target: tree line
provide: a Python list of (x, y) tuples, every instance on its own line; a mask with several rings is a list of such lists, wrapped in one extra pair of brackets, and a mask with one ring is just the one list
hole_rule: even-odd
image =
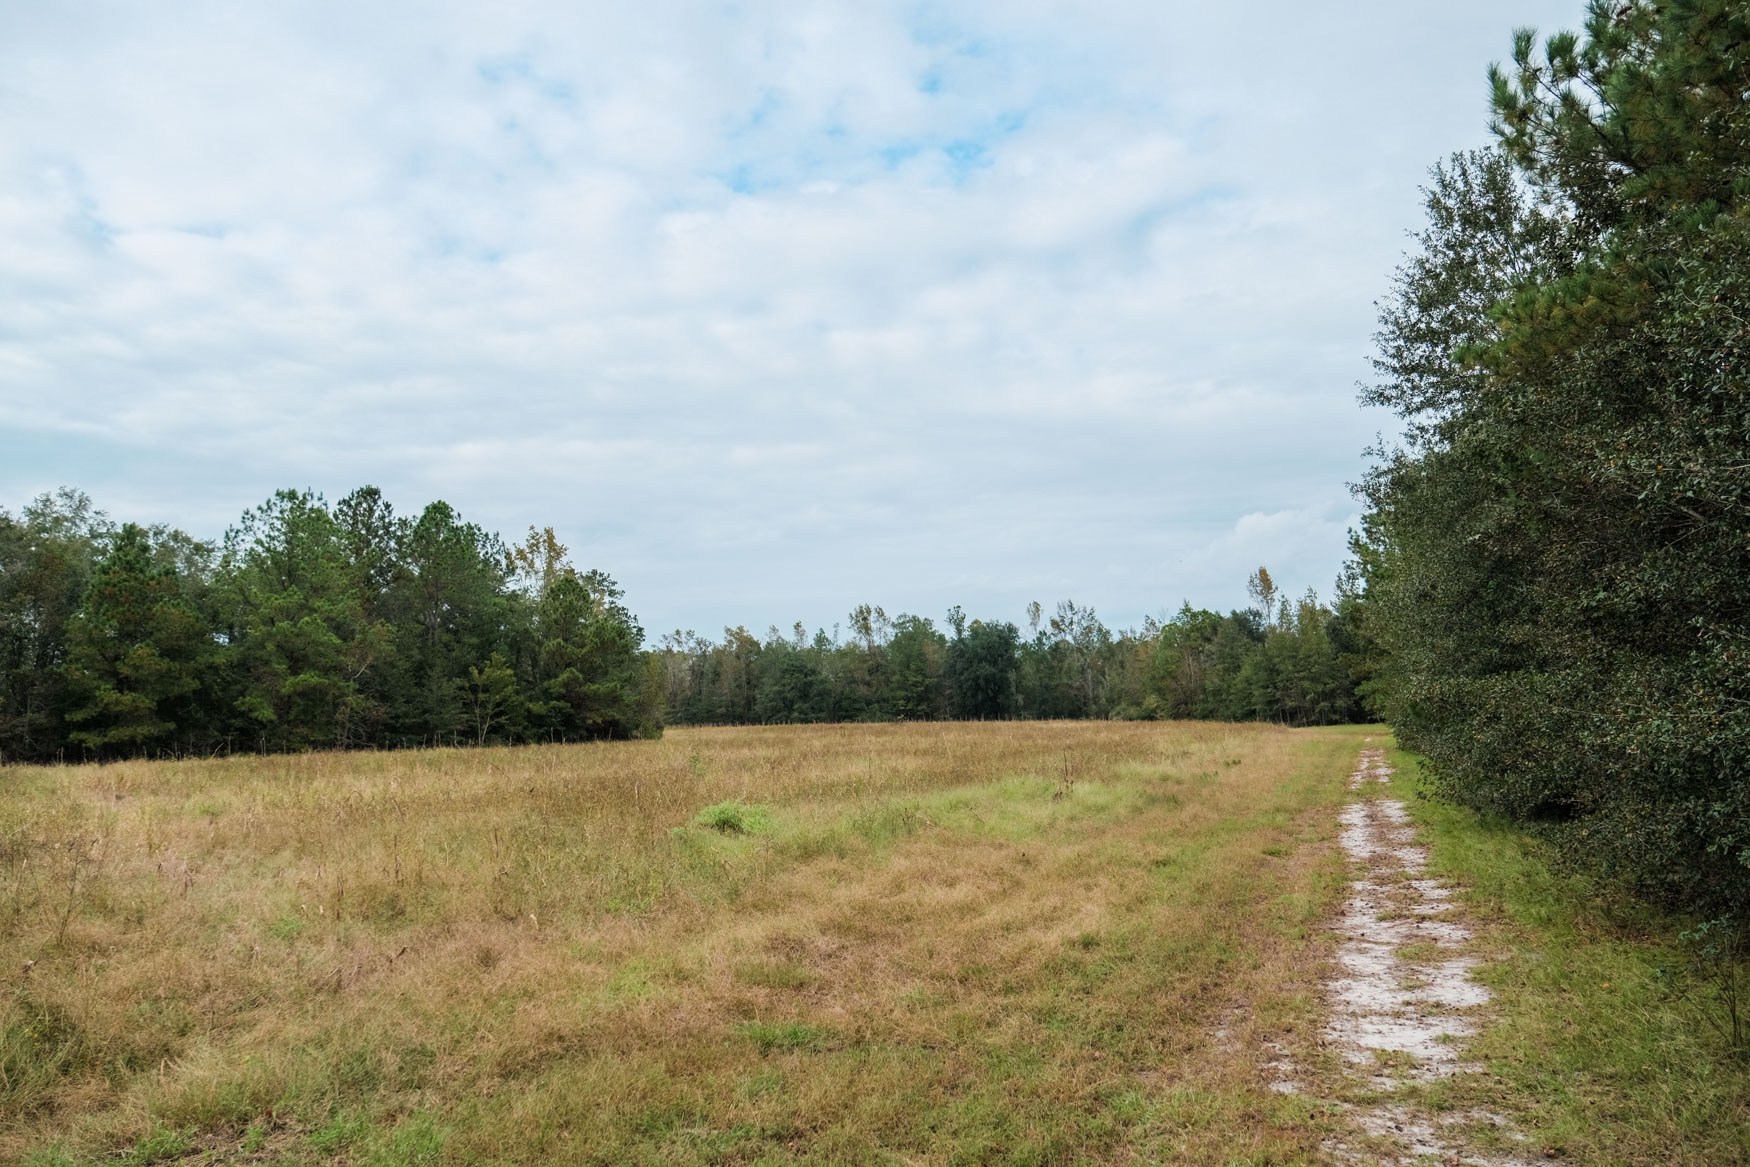
[(661, 689), (654, 662), (642, 649), (643, 632), (610, 576), (574, 568), (549, 527), (512, 546), (436, 501), (412, 517), (398, 515), (378, 489), (365, 486), (330, 506), (311, 492), (283, 491), (245, 514), (216, 546), (163, 526), (115, 525), (76, 490), (41, 497), (14, 516), (0, 510), (0, 760), (24, 761), (152, 755), (639, 737), (661, 732)]
[(1327, 606), (1311, 592), (1291, 602), (1261, 568), (1251, 581), (1254, 606), (1222, 614), (1185, 605), (1173, 618), (1114, 633), (1083, 605), (1030, 606), (1025, 633), (1011, 621), (969, 619), (956, 607), (941, 624), (863, 604), (850, 614), (847, 633), (726, 630), (721, 641), (675, 631), (649, 649), (616, 581), (598, 570), (577, 570), (549, 527), (511, 545), (438, 502), (402, 517), (375, 487), (360, 488), (332, 505), (310, 492), (285, 490), (243, 515), (218, 542), (204, 542), (173, 528), (113, 522), (82, 493), (66, 489), (0, 515), (0, 762), (630, 738), (659, 735), (663, 724), (735, 724), (873, 720), (1052, 718), (1191, 718), (1325, 724), (1362, 718), (1353, 590)]
[(1369, 512), (1355, 547), (1364, 587), (1357, 628), (1374, 649), (1369, 689), (1405, 743), (1427, 757), (1436, 788), (1457, 801), (1525, 823), (1546, 836), (1572, 864), (1632, 893), (1693, 914), (1703, 944), (1750, 947), (1750, 316), (1750, 8), (1728, 0), (1612, 0), (1591, 5), (1584, 30), (1538, 40), (1530, 30), (1516, 34), (1511, 65), (1490, 71), (1496, 145), (1439, 166), (1427, 191), (1428, 223), (1383, 307), (1378, 382), (1365, 395), (1402, 415), (1408, 434), (1363, 484)]
[(1026, 631), (1009, 621), (970, 619), (955, 606), (940, 627), (930, 618), (861, 605), (850, 613), (843, 629), (809, 631), (798, 622), (787, 635), (773, 626), (763, 639), (740, 627), (726, 629), (720, 642), (679, 630), (661, 637), (658, 647), (669, 719), (678, 724), (731, 724), (882, 720), (1062, 718), (1269, 720), (1297, 726), (1355, 721), (1365, 716), (1354, 673), (1363, 663), (1352, 625), (1353, 597), (1326, 606), (1311, 592), (1293, 602), (1280, 595), (1267, 570), (1259, 569), (1250, 582), (1256, 606), (1223, 614), (1184, 605), (1172, 618), (1115, 633), (1091, 609), (1063, 600), (1049, 616), (1038, 602), (1028, 607)]

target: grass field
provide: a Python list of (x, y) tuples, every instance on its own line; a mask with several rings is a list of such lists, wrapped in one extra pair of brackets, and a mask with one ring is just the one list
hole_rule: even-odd
[[(0, 771), (0, 1163), (894, 1163), (1311, 1163), (1344, 1117), (1326, 1100), (1354, 1098), (1320, 1039), (1331, 913), (1345, 892), (1335, 817), (1365, 730), (1086, 722), (672, 730), (659, 742), (502, 750), (301, 756)], [(1435, 863), (1466, 882), (1496, 955), (1502, 1021), (1478, 1040), (1492, 1070), (1483, 1099), (1432, 1090), (1430, 1104), (1501, 1109), (1574, 1163), (1742, 1162), (1746, 1074), (1709, 1044), (1694, 1003), (1658, 979), (1667, 948), (1596, 920), (1520, 836), (1427, 806)], [(1274, 1057), (1291, 1057), (1313, 1089), (1292, 1097), (1268, 1089)]]
[(1318, 1143), (1316, 1107), (1267, 1092), (1253, 1043), (1315, 1026), (1322, 918), (1341, 890), (1332, 811), (1357, 748), (1354, 734), (1208, 725), (998, 723), (671, 731), (659, 742), (505, 750), (301, 756), (3, 771), (0, 809), (1, 1161), (438, 1162), (1033, 1163), (1171, 1158), (1208, 1163), (1287, 1163)]

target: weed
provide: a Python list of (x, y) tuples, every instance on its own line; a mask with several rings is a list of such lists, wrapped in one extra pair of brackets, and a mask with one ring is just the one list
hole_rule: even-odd
[(772, 818), (769, 808), (759, 804), (747, 805), (735, 800), (729, 800), (702, 808), (693, 820), (695, 825), (712, 829), (725, 834), (766, 834), (772, 828)]
[(884, 844), (911, 837), (924, 824), (925, 817), (918, 805), (886, 803), (851, 816), (851, 830), (857, 836), (870, 843)]
[(767, 1069), (756, 1074), (739, 1079), (736, 1084), (736, 1096), (745, 1101), (752, 1101), (778, 1093), (784, 1088), (784, 1076), (774, 1069)]
[(780, 990), (795, 990), (808, 986), (815, 979), (806, 969), (791, 962), (775, 960), (758, 960), (737, 965), (736, 972), (737, 979), (748, 985)]
[(1707, 1013), (1710, 1024), (1726, 1039), (1729, 1049), (1736, 1054), (1750, 1053), (1750, 943), (1746, 942), (1744, 929), (1731, 919), (1717, 919), (1702, 923), (1681, 933), (1679, 938), (1688, 950), (1697, 977), (1708, 987), (1715, 1008)]
[(396, 1084), (403, 1090), (418, 1090), (426, 1084), (437, 1061), (436, 1051), (429, 1045), (419, 1043), (403, 1047), (396, 1060)]
[(92, 1067), (98, 1052), (86, 1032), (61, 1005), (29, 993), (17, 993), (10, 1002), (0, 1003), (0, 1098), (12, 1112), (25, 1113), (47, 1106), (55, 1088), (64, 1080)]

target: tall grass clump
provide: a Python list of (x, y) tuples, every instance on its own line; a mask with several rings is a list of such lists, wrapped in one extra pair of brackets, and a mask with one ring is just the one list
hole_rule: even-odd
[(761, 834), (770, 831), (773, 822), (770, 808), (760, 805), (747, 805), (735, 800), (727, 800), (704, 808), (693, 818), (694, 825), (708, 828), (724, 834)]

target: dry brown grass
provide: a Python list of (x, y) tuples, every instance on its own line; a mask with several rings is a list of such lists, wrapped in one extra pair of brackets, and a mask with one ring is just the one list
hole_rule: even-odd
[[(1331, 815), (1358, 744), (1351, 733), (1202, 724), (997, 723), (676, 730), (652, 743), (0, 769), (0, 1035), (0, 1161), (79, 1162), (126, 1150), (131, 1159), (242, 1162), (1127, 1162), (1287, 1163), (1312, 1153), (1324, 1124), (1313, 1103), (1268, 1092), (1257, 1043), (1313, 1032), (1325, 939), (1314, 925), (1342, 890)], [(737, 836), (690, 825), (700, 808), (729, 799), (769, 807), (769, 831)]]

